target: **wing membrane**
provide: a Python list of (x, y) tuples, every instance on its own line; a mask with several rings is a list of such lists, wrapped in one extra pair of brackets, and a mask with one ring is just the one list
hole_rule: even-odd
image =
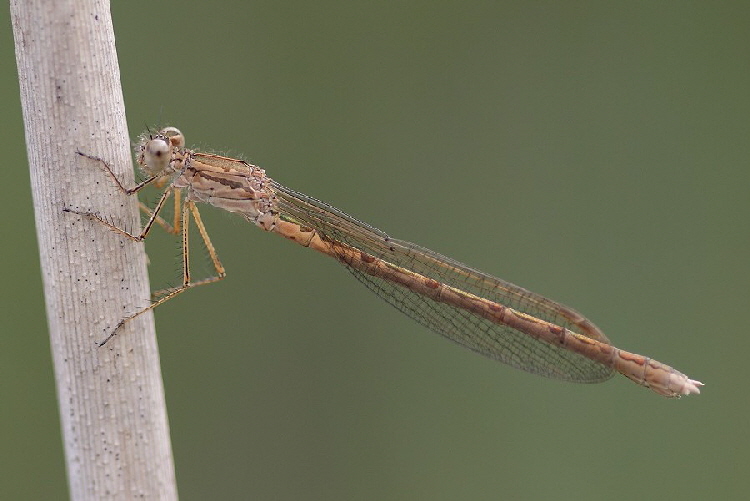
[[(472, 268), (438, 253), (409, 242), (390, 238), (387, 234), (354, 218), (327, 204), (273, 182), (280, 216), (288, 221), (316, 230), (322, 238), (338, 241), (380, 259), (445, 284), (512, 308), (609, 344), (608, 339), (590, 322), (573, 310), (515, 285)], [(381, 298), (416, 321), (450, 340), (485, 356), (529, 372), (566, 381), (592, 383), (608, 379), (613, 373), (610, 368), (570, 351), (534, 338), (509, 326), (492, 322), (469, 311), (432, 300), (385, 279), (367, 274), (347, 264), (345, 256), (340, 260), (356, 278)]]

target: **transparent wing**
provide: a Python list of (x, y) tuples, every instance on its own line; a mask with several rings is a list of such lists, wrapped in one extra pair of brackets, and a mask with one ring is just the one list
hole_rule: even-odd
[[(272, 186), (277, 198), (277, 209), (282, 219), (316, 230), (322, 238), (338, 241), (402, 268), (558, 325), (608, 344), (608, 339), (590, 322), (572, 309), (505, 281), (469, 267), (445, 256), (412, 243), (390, 238), (387, 234), (356, 219), (325, 203), (272, 182)], [(578, 354), (534, 338), (508, 326), (494, 323), (469, 311), (436, 301), (379, 277), (366, 274), (347, 264), (347, 256), (341, 255), (340, 260), (355, 277), (378, 296), (416, 321), (456, 343), (488, 357), (529, 372), (561, 380), (586, 383), (601, 382), (612, 376), (613, 372), (610, 368)]]

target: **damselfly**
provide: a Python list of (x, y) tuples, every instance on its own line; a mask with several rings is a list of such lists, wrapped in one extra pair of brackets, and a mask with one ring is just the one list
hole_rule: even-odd
[[(175, 127), (167, 127), (155, 134), (144, 133), (135, 148), (138, 164), (147, 178), (133, 188), (125, 188), (101, 158), (80, 154), (97, 161), (125, 194), (133, 195), (149, 184), (166, 187), (153, 210), (145, 209), (150, 217), (139, 234), (130, 233), (92, 212), (65, 209), (99, 222), (131, 240), (144, 241), (155, 222), (176, 233), (182, 233), (183, 274), (182, 285), (159, 292), (150, 305), (121, 320), (100, 344), (108, 342), (126, 322), (193, 287), (223, 279), (226, 274), (206, 231), (195, 203), (202, 202), (240, 215), (261, 229), (279, 234), (292, 241), (336, 259), (362, 283), (380, 297), (424, 326), (469, 349), (517, 368), (552, 378), (581, 383), (603, 382), (616, 372), (668, 398), (700, 392), (701, 383), (658, 361), (616, 348), (592, 322), (572, 309), (505, 281), (469, 267), (440, 254), (408, 242), (391, 238), (385, 233), (321, 201), (290, 189), (269, 178), (263, 169), (242, 160), (186, 149), (183, 134)], [(188, 229), (191, 215), (210, 255), (215, 271), (215, 276), (196, 281), (190, 279)], [(171, 194), (175, 200), (174, 225), (168, 224), (158, 216)]]

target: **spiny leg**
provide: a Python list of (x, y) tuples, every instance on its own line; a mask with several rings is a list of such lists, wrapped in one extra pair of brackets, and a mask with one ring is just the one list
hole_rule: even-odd
[[(136, 235), (116, 226), (93, 212), (79, 211), (63, 207), (64, 211), (78, 214), (89, 218), (134, 241), (144, 241), (154, 223), (158, 224), (170, 233), (176, 234), (182, 231), (183, 273), (182, 286), (164, 290), (153, 293), (156, 299), (148, 306), (120, 320), (110, 333), (98, 346), (102, 346), (115, 336), (119, 329), (129, 321), (148, 311), (153, 309), (186, 290), (196, 286), (219, 281), (226, 276), (225, 270), (219, 259), (206, 231), (198, 210), (194, 203), (188, 200), (181, 204), (181, 192), (170, 185), (164, 190), (153, 211), (139, 201), (139, 208), (150, 217), (140, 234)], [(189, 219), (192, 212), (197, 227), (211, 258), (217, 275), (195, 282), (191, 282), (189, 264), (189, 241), (188, 237)], [(100, 158), (77, 151), (78, 154), (99, 163), (101, 167), (115, 182), (119, 190), (128, 195), (134, 194), (151, 183), (160, 188), (167, 182), (168, 176), (153, 176), (130, 189), (125, 188), (113, 172), (107, 162)], [(174, 222), (171, 226), (159, 215), (171, 193), (174, 194)]]
[(225, 270), (219, 259), (214, 247), (209, 237), (199, 212), (194, 203), (190, 202), (190, 209), (197, 227), (202, 238), (204, 244), (209, 253), (216, 272), (217, 276), (202, 280), (200, 283), (210, 283), (220, 280), (226, 276)]
[[(180, 231), (180, 219), (181, 211), (180, 213), (181, 194), (181, 190), (173, 190), (174, 200), (174, 220), (173, 224), (168, 223), (161, 217), (157, 215), (155, 218), (155, 222), (167, 232), (174, 235), (178, 234)], [(154, 215), (154, 211), (143, 203), (139, 201), (139, 209), (150, 218)]]
[[(183, 283), (180, 287), (161, 290), (154, 293), (153, 295), (156, 299), (156, 305), (160, 304), (189, 288), (215, 282), (225, 278), (226, 274), (225, 270), (219, 259), (214, 247), (208, 235), (198, 209), (192, 201), (188, 201), (184, 203), (182, 213), (182, 241)], [(191, 281), (189, 262), (189, 249), (188, 230), (190, 214), (191, 214), (205, 246), (208, 251), (216, 272), (216, 276), (211, 276), (195, 282)]]
[[(198, 210), (194, 203), (189, 200), (183, 203), (180, 221), (176, 222), (175, 226), (181, 225), (182, 231), (182, 246), (183, 280), (181, 286), (160, 291), (153, 294), (157, 298), (148, 306), (121, 320), (104, 340), (97, 345), (102, 346), (110, 340), (124, 324), (146, 312), (152, 310), (181, 293), (189, 289), (197, 286), (215, 282), (225, 278), (226, 272), (218, 257), (206, 231)], [(191, 282), (189, 262), (189, 219), (191, 213), (214, 265), (217, 275), (194, 282)]]
[[(149, 232), (155, 221), (169, 232), (175, 234), (179, 231), (178, 216), (179, 197), (175, 195), (175, 223), (172, 227), (158, 215), (167, 199), (174, 190), (172, 186), (168, 186), (162, 194), (160, 199), (156, 206), (152, 210), (139, 201), (139, 206), (142, 211), (149, 215), (148, 221), (139, 235), (136, 235), (116, 226), (95, 213), (88, 211), (78, 211), (64, 206), (63, 211), (78, 214), (99, 222), (114, 231), (134, 241), (143, 241)], [(118, 189), (129, 196), (137, 193), (146, 186), (153, 183), (160, 188), (167, 182), (165, 176), (152, 176), (132, 188), (125, 188), (106, 161), (99, 157), (84, 153), (77, 149), (76, 154), (97, 162), (100, 166), (114, 181)]]
[(132, 188), (126, 189), (114, 173), (108, 163), (100, 157), (91, 155), (84, 153), (79, 150), (75, 150), (77, 154), (84, 157), (97, 162), (101, 167), (114, 181), (119, 189), (123, 192), (129, 195), (136, 193), (146, 186), (157, 180), (161, 176), (152, 176), (138, 184)]
[[(169, 232), (174, 234), (178, 232), (180, 227), (179, 192), (170, 185), (165, 189), (153, 210), (139, 201), (139, 208), (148, 215), (149, 219), (139, 234), (134, 234), (109, 222), (97, 214), (89, 211), (80, 211), (64, 206), (63, 211), (77, 214), (98, 222), (115, 232), (131, 240), (139, 242), (145, 240), (155, 221)], [(112, 178), (119, 190), (129, 196), (135, 194), (144, 187), (152, 183), (161, 188), (166, 182), (167, 177), (153, 176), (130, 189), (124, 187), (115, 175), (107, 162), (100, 158), (77, 151), (79, 155), (98, 162), (103, 170)], [(171, 225), (162, 219), (159, 215), (169, 197), (175, 191), (175, 224)], [(120, 320), (105, 340), (97, 344), (101, 346), (114, 336), (119, 329), (127, 322), (156, 306), (152, 306)]]
[[(100, 223), (119, 234), (137, 242), (143, 241), (148, 234), (157, 218), (162, 219), (157, 215), (162, 209), (167, 199), (174, 190), (173, 186), (169, 186), (162, 194), (156, 206), (152, 211), (147, 209), (147, 213), (151, 214), (149, 219), (143, 228), (140, 234), (136, 235), (111, 223), (95, 213), (87, 211), (80, 211), (64, 206), (63, 211), (80, 215)], [(169, 226), (168, 223), (164, 222), (165, 225)], [(177, 223), (174, 227), (179, 227)]]

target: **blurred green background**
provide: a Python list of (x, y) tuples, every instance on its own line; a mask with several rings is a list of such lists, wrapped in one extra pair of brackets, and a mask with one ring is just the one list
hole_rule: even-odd
[[(748, 360), (748, 181), (750, 94), (750, 8), (743, 2), (461, 2), (117, 1), (113, 11), (130, 131), (134, 138), (147, 124), (180, 126), (190, 144), (247, 158), (290, 187), (322, 199), (398, 237), (414, 241), (579, 309), (596, 322), (619, 347), (655, 357), (706, 383), (703, 395), (670, 402), (619, 377), (599, 386), (564, 384), (516, 371), (459, 348), (419, 326), (372, 295), (333, 261), (257, 230), (236, 216), (206, 208), (203, 217), (230, 276), (222, 283), (193, 291), (159, 309), (156, 315), (181, 499), (375, 500), (530, 499), (736, 499), (748, 491)], [(3, 172), (0, 308), (0, 426), (2, 443), (0, 499), (62, 499), (67, 491), (44, 308), (8, 8), (0, 21)], [(147, 247), (153, 268), (177, 276), (177, 242), (159, 236)]]

